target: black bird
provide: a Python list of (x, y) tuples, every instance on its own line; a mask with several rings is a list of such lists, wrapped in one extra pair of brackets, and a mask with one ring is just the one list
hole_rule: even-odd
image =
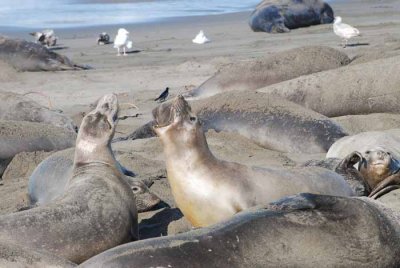
[(154, 100), (155, 101), (164, 102), (168, 96), (169, 94), (169, 87), (165, 87), (167, 88), (161, 93), (159, 97)]

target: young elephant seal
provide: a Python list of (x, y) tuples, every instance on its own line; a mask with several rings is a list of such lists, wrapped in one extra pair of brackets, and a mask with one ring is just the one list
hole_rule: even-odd
[(163, 114), (170, 116), (156, 116), (157, 125), (153, 128), (160, 138), (164, 148), (168, 178), (176, 204), (188, 220), (196, 227), (208, 226), (226, 219), (240, 211), (259, 204), (264, 204), (292, 194), (307, 192), (343, 196), (350, 196), (354, 194), (342, 176), (332, 171), (318, 167), (285, 169), (273, 168), (262, 169), (225, 161), (217, 159), (210, 151), (201, 125), (196, 116), (191, 112), (191, 108), (182, 96), (178, 96), (171, 106), (164, 106)]
[(0, 240), (6, 241), (32, 248), (39, 248), (74, 262), (79, 263), (105, 250), (138, 238), (137, 214), (134, 195), (116, 165), (116, 161), (111, 149), (110, 143), (114, 134), (118, 110), (118, 104), (116, 95), (110, 94), (104, 96), (94, 111), (90, 112), (83, 120), (77, 137), (73, 172), (64, 194), (51, 203), (47, 205), (0, 217)]

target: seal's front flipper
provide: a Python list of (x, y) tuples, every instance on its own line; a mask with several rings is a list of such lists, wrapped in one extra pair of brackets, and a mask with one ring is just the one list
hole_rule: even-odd
[(390, 176), (385, 179), (378, 184), (372, 191), (368, 197), (373, 198), (371, 199), (376, 199), (385, 194), (393, 190), (400, 188), (400, 173), (396, 173), (396, 174)]

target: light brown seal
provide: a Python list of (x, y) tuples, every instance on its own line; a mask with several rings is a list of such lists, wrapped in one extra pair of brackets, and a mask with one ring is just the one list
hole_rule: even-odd
[(117, 98), (113, 93), (104, 96), (95, 109), (84, 118), (77, 136), (73, 173), (64, 194), (48, 205), (6, 215), (0, 217), (0, 241), (8, 241), (31, 248), (39, 248), (74, 262), (79, 263), (105, 250), (130, 241), (138, 239), (137, 214), (134, 195), (116, 165), (116, 161), (111, 148), (110, 143), (115, 131), (118, 108)]
[(217, 159), (210, 151), (200, 123), (197, 117), (191, 112), (191, 108), (182, 96), (178, 96), (172, 105), (160, 112), (171, 115), (154, 118), (158, 124), (154, 129), (163, 144), (166, 160), (167, 172), (173, 195), (177, 205), (188, 220), (195, 226), (207, 226), (221, 221), (230, 217), (240, 211), (255, 205), (270, 202), (291, 194), (305, 192), (318, 193), (342, 196), (350, 196), (354, 194), (342, 176), (332, 171), (318, 167), (285, 169), (279, 168), (263, 168), (250, 167), (236, 163)]

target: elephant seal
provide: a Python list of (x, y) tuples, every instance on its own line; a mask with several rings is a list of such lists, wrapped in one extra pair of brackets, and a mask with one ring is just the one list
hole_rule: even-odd
[(272, 204), (250, 209), (239, 213), (232, 218), (222, 223), (181, 234), (146, 240), (125, 244), (106, 251), (81, 264), (81, 268), (101, 267), (171, 267), (178, 268), (191, 267), (195, 268), (206, 267), (356, 267), (398, 267), (400, 263), (400, 234), (399, 213), (386, 208), (378, 202), (362, 198), (354, 198), (307, 194), (289, 197)]
[[(158, 124), (154, 129), (163, 144), (166, 161), (167, 175), (176, 204), (186, 218), (196, 227), (204, 227), (225, 220), (238, 212), (258, 204), (270, 202), (289, 195), (304, 192), (321, 193), (342, 196), (350, 196), (354, 194), (342, 177), (336, 173), (322, 168), (295, 168), (291, 169), (250, 167), (236, 163), (219, 160), (210, 151), (200, 123), (196, 116), (191, 112), (191, 108), (182, 96), (178, 96), (174, 101), (173, 105), (166, 108), (162, 111), (169, 116), (155, 118)], [(204, 209), (212, 206), (213, 209)], [(166, 122), (164, 118), (169, 118)]]
[(213, 76), (207, 80), (198, 87), (186, 93), (184, 97), (201, 98), (208, 97), (219, 93), (234, 90), (251, 90), (261, 88), (273, 84), (292, 79), (297, 77), (322, 71), (341, 67), (350, 63), (350, 59), (345, 53), (329, 47), (321, 46), (306, 46), (276, 53), (270, 56), (250, 61), (236, 63), (223, 68)]
[(348, 115), (378, 113), (400, 113), (400, 89), (400, 80), (398, 64), (400, 60), (400, 56), (387, 58), (350, 66), (345, 66), (340, 68), (302, 76), (291, 80), (268, 86), (257, 91), (277, 95), (329, 117), (334, 117)]
[[(221, 93), (211, 97), (191, 102), (193, 109), (201, 120), (203, 129), (207, 131), (211, 129), (221, 131), (237, 133), (250, 139), (262, 147), (282, 152), (303, 153), (325, 153), (335, 141), (347, 135), (341, 126), (330, 119), (324, 116), (281, 98), (266, 94), (261, 94), (254, 91), (250, 92), (240, 91), (233, 91), (228, 94)], [(147, 138), (155, 135), (151, 129), (155, 122), (149, 122), (133, 132), (133, 133), (124, 138), (119, 138), (118, 141), (122, 140), (142, 138)], [(153, 117), (159, 117), (163, 115), (158, 111), (172, 103), (165, 103), (153, 110)]]
[(70, 118), (58, 112), (54, 112), (32, 100), (22, 95), (16, 93), (8, 92), (0, 92), (0, 119), (6, 120), (25, 121), (43, 123), (50, 124), (55, 126), (64, 128), (77, 133), (77, 127)]
[(282, 33), (290, 32), (290, 29), (296, 29), (302, 27), (306, 27), (314, 25), (332, 23), (334, 20), (334, 13), (330, 5), (320, 0), (263, 0), (252, 13), (249, 22), (250, 28), (255, 32)]
[(11, 39), (0, 35), (0, 59), (6, 62), (19, 71), (50, 71), (73, 70), (91, 69), (89, 66), (79, 65), (73, 62), (65, 56), (58, 54), (42, 45), (18, 39)]
[(73, 146), (76, 138), (76, 133), (71, 131), (47, 124), (23, 121), (0, 120), (0, 175), (3, 173), (8, 164), (16, 154), (21, 152), (44, 151), (51, 151), (65, 149)]
[[(31, 206), (48, 204), (63, 194), (73, 173), (73, 167), (75, 148), (71, 148), (65, 150), (59, 151), (48, 157), (39, 164), (29, 177), (28, 190)], [(130, 177), (125, 173), (126, 169), (121, 166), (119, 162), (116, 162), (117, 166), (121, 168), (121, 172), (128, 176), (123, 177), (131, 187), (133, 193), (135, 194), (137, 211), (142, 212), (149, 210), (158, 204), (161, 200), (149, 190), (145, 183)]]
[(39, 248), (75, 263), (80, 263), (95, 255), (108, 249), (127, 242), (138, 239), (137, 214), (134, 195), (117, 166), (110, 144), (115, 131), (118, 108), (117, 97), (113, 94), (107, 94), (99, 103), (95, 110), (86, 115), (81, 124), (76, 142), (73, 173), (64, 194), (49, 204), (24, 211), (0, 216), (0, 241), (7, 241), (30, 248)]

